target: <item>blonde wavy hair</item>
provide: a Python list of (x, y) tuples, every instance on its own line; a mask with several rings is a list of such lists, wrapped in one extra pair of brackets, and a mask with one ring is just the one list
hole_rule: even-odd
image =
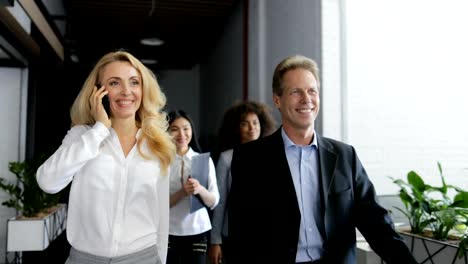
[[(136, 114), (136, 124), (142, 131), (142, 137), (138, 140), (137, 145), (139, 153), (146, 159), (150, 159), (154, 156), (160, 160), (163, 173), (167, 175), (167, 170), (175, 155), (175, 146), (172, 141), (170, 135), (166, 132), (168, 127), (167, 115), (163, 110), (166, 103), (166, 98), (160, 87), (154, 74), (136, 58), (128, 52), (122, 51), (116, 51), (104, 55), (97, 63), (85, 81), (80, 92), (72, 105), (70, 113), (72, 126), (79, 125), (94, 125), (96, 122), (92, 116), (90, 111), (91, 107), (89, 101), (92, 92), (94, 87), (99, 81), (99, 75), (102, 69), (111, 62), (128, 62), (140, 73), (142, 80), (142, 103)], [(150, 153), (144, 153), (142, 150), (142, 144), (146, 141), (149, 147)]]

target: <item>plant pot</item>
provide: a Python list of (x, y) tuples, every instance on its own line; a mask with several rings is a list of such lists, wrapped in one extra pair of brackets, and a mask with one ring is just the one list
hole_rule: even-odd
[(400, 228), (396, 231), (404, 238), (405, 242), (415, 258), (419, 263), (429, 263), (464, 264), (468, 264), (468, 253), (465, 248), (465, 255), (461, 258), (457, 258), (458, 246), (458, 242), (456, 239), (444, 241), (436, 240), (422, 235), (414, 234), (409, 232), (409, 228)]
[(50, 213), (41, 216), (28, 218), (22, 217), (13, 217), (7, 220), (7, 252), (26, 251), (41, 251), (47, 248), (52, 241), (66, 229), (67, 209), (66, 204), (59, 204), (53, 208)]

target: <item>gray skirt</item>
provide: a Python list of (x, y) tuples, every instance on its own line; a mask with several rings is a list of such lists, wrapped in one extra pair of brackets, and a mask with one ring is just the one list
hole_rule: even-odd
[(70, 253), (68, 258), (65, 264), (136, 264), (134, 263), (143, 264), (162, 264), (157, 250), (156, 246), (153, 246), (138, 252), (126, 255), (113, 258), (110, 258), (99, 256), (94, 255), (79, 251), (73, 248), (70, 249)]

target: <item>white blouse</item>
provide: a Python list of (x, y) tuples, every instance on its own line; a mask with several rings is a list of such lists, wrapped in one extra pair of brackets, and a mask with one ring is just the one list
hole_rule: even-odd
[[(107, 257), (115, 257), (133, 253), (147, 248), (156, 245), (162, 262), (165, 263), (167, 253), (169, 221), (169, 175), (162, 175), (159, 161), (155, 159), (149, 160), (144, 159), (139, 153), (136, 144), (125, 158), (117, 135), (112, 128), (108, 129), (98, 121), (94, 126), (75, 126), (69, 130), (58, 150), (38, 169), (36, 177), (39, 185), (43, 190), (49, 193), (57, 193), (72, 182), (69, 198), (67, 225), (67, 237), (69, 242), (75, 249), (95, 255)], [(147, 146), (143, 144), (142, 149), (147, 153)], [(142, 132), (138, 131), (137, 140)]]
[[(170, 209), (170, 220), (169, 235), (184, 236), (200, 234), (212, 229), (208, 210), (204, 207), (190, 214), (190, 196), (187, 196), (182, 199)], [(184, 160), (183, 181), (185, 182), (191, 173), (191, 161), (193, 157), (200, 154), (191, 149), (183, 156), (176, 155), (175, 161), (171, 164), (170, 185), (170, 193), (171, 195), (178, 191), (182, 188), (181, 175), (181, 169), (182, 159)], [(219, 201), (219, 194), (216, 179), (216, 174), (214, 164), (211, 158), (209, 160), (208, 191), (215, 195), (215, 204), (209, 209), (214, 209)]]

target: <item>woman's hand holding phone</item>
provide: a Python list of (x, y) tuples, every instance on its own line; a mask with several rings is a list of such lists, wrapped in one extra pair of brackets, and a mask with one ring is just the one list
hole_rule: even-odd
[(91, 108), (91, 114), (95, 120), (96, 122), (100, 122), (104, 124), (107, 128), (111, 127), (111, 123), (110, 116), (108, 113), (111, 113), (109, 109), (107, 113), (104, 104), (106, 103), (104, 98), (107, 98), (107, 102), (108, 104), (108, 100), (107, 96), (108, 92), (103, 85), (100, 88), (98, 84), (97, 86), (95, 86), (89, 100)]

